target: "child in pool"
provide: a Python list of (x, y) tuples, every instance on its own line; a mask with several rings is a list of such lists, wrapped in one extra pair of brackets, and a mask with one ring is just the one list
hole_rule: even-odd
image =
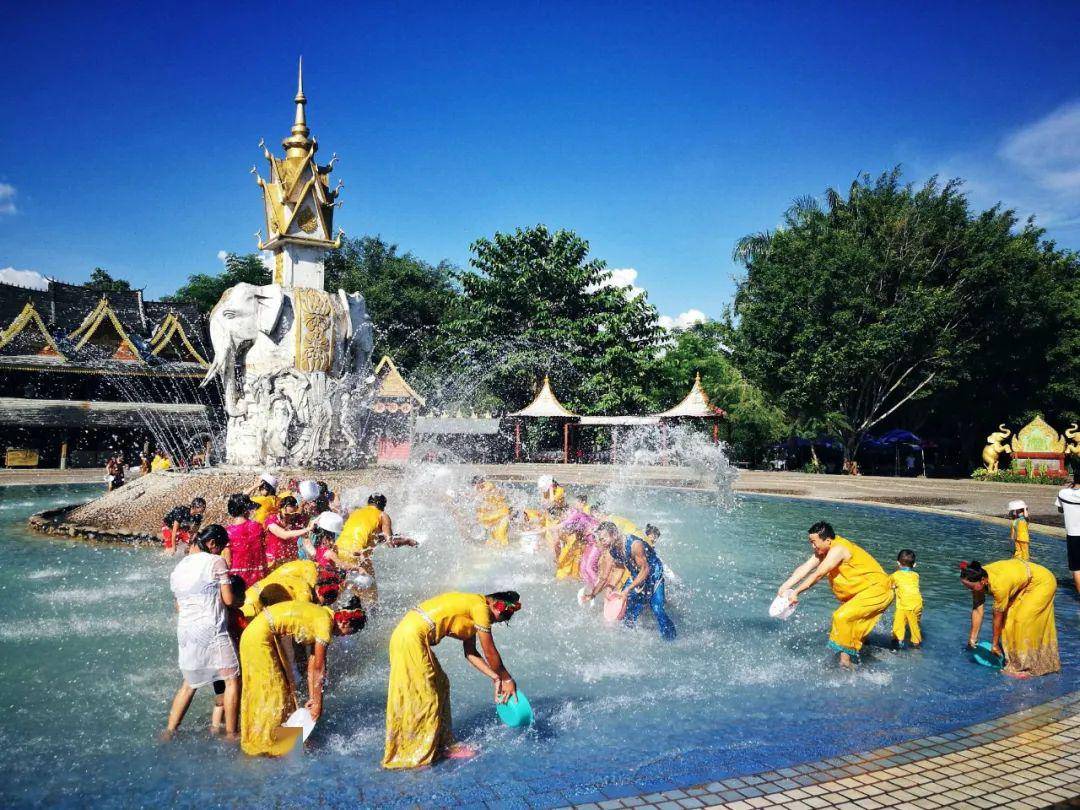
[(897, 555), (897, 571), (890, 575), (896, 595), (896, 606), (892, 631), (894, 648), (899, 648), (905, 644), (905, 635), (909, 635), (910, 646), (919, 646), (922, 640), (920, 624), (923, 602), (919, 586), (919, 576), (914, 570), (916, 563), (915, 551), (903, 548)]
[(1014, 543), (1014, 557), (1025, 561), (1029, 560), (1029, 543), (1028, 510), (1026, 504), (1023, 500), (1016, 500), (1008, 502), (1008, 515), (1011, 521), (1010, 538)]

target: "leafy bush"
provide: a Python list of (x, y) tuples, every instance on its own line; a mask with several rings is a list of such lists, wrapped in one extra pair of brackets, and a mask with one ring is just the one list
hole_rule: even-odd
[(1000, 470), (990, 474), (985, 467), (976, 468), (971, 475), (973, 480), (1003, 483), (1021, 483), (1054, 485), (1061, 486), (1068, 476), (1063, 472), (1037, 472), (1030, 468), (1030, 463), (1028, 468), (1018, 470), (1014, 469)]

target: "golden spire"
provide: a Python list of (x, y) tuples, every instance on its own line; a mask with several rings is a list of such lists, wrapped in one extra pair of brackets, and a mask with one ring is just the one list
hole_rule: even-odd
[(290, 136), (283, 140), (282, 144), (287, 150), (286, 157), (304, 157), (312, 143), (309, 137), (310, 131), (307, 125), (305, 107), (307, 100), (303, 92), (302, 55), (299, 62), (297, 94), (294, 99), (296, 106), (295, 117)]

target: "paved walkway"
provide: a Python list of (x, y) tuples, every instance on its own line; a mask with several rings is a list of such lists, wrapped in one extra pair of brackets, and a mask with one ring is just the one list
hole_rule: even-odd
[(627, 807), (642, 810), (679, 810), (709, 807), (745, 810), (759, 808), (861, 810), (929, 810), (933, 808), (1035, 808), (1080, 806), (1080, 691), (1036, 707), (963, 729), (863, 753), (675, 790), (577, 805), (578, 810), (619, 810)]
[(0, 469), (0, 486), (9, 485), (42, 485), (88, 483), (102, 483), (102, 492), (105, 492), (105, 472), (103, 468), (83, 468), (66, 470), (48, 469)]

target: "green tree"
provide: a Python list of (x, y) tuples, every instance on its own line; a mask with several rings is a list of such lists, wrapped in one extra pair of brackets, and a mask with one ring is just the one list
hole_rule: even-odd
[(201, 273), (189, 276), (188, 281), (166, 300), (192, 304), (206, 314), (217, 304), (225, 290), (238, 283), (244, 282), (259, 285), (270, 283), (270, 273), (258, 254), (241, 254), (229, 253), (225, 259), (223, 271), (214, 275)]
[(711, 321), (680, 330), (675, 330), (653, 376), (655, 385), (654, 396), (656, 410), (668, 409), (684, 397), (696, 374), (700, 374), (702, 385), (713, 404), (725, 410), (735, 458), (758, 463), (763, 457), (768, 447), (788, 435), (791, 427), (784, 413), (769, 402), (764, 392), (745, 378), (728, 357), (731, 334), (730, 327), (722, 322)]
[(470, 272), (461, 273), (462, 302), (445, 333), (452, 346), (456, 377), (468, 380), (469, 399), (483, 406), (512, 411), (530, 401), (541, 378), (548, 374), (569, 408), (585, 413), (639, 413), (650, 407), (649, 371), (654, 367), (659, 330), (657, 314), (644, 295), (630, 295), (628, 289), (606, 286), (611, 277), (602, 260), (588, 258), (589, 243), (569, 230), (554, 231), (541, 225), (474, 241)]
[(432, 372), (443, 360), (447, 347), (440, 336), (439, 329), (455, 307), (459, 293), (454, 277), (455, 268), (446, 261), (434, 266), (408, 253), (400, 254), (396, 245), (389, 244), (377, 235), (345, 240), (340, 249), (330, 252), (325, 263), (327, 290), (342, 289), (363, 294), (376, 330), (375, 361), (383, 354), (389, 354), (403, 372), (409, 371), (413, 380)]
[(1063, 311), (1057, 297), (1080, 282), (1075, 257), (1057, 251), (1031, 221), (1020, 225), (1013, 212), (996, 207), (978, 214), (971, 211), (956, 179), (940, 185), (934, 177), (919, 188), (902, 184), (898, 168), (873, 179), (865, 175), (852, 184), (846, 197), (829, 188), (823, 206), (808, 197), (796, 200), (775, 232), (750, 235), (737, 244), (735, 255), (747, 268), (735, 295), (733, 345), (738, 366), (800, 425), (831, 428), (851, 455), (868, 432), (952, 398), (965, 414), (986, 413), (985, 387), (1005, 382), (1016, 408), (1021, 400), (1031, 401), (1032, 382), (1039, 386), (1048, 347), (1058, 340)]
[(112, 277), (110, 273), (101, 267), (95, 267), (92, 271), (89, 280), (82, 286), (90, 287), (105, 293), (113, 293), (130, 292), (132, 288), (128, 281)]

